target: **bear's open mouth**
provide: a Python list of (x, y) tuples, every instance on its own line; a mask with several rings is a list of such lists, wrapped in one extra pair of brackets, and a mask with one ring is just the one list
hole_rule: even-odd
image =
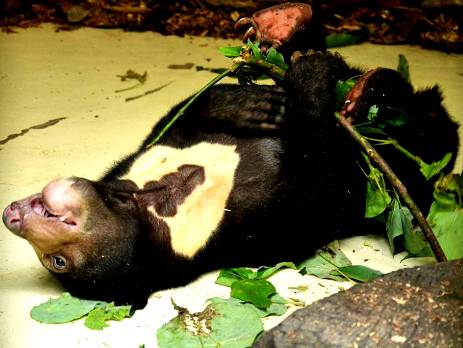
[(74, 226), (77, 224), (75, 220), (65, 214), (60, 215), (52, 213), (49, 208), (45, 205), (41, 197), (35, 197), (31, 202), (31, 207), (34, 212), (39, 215), (45, 218), (57, 220), (64, 223), (68, 225)]

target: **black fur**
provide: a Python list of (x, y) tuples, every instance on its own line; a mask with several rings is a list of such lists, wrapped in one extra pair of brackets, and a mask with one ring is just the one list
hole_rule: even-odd
[[(101, 239), (95, 242), (95, 248), (104, 249), (105, 260), (89, 260), (84, 269), (57, 275), (69, 290), (77, 295), (133, 303), (142, 307), (151, 291), (184, 284), (206, 271), (224, 267), (270, 265), (280, 261), (299, 261), (310, 256), (313, 251), (334, 239), (356, 234), (369, 233), (378, 230), (374, 222), (363, 218), (366, 181), (358, 166), (361, 162), (360, 149), (334, 121), (336, 81), (358, 74), (358, 70), (350, 69), (337, 54), (319, 53), (303, 57), (289, 68), (284, 87), (223, 85), (212, 88), (207, 94), (200, 98), (162, 139), (159, 144), (183, 148), (202, 141), (236, 145), (241, 159), (235, 178), (234, 186), (227, 204), (228, 211), (212, 239), (192, 260), (176, 255), (170, 248), (168, 234), (152, 233), (152, 227), (147, 225), (147, 219), (127, 193), (131, 186), (119, 180), (138, 156), (145, 151), (145, 147), (183, 103), (174, 108), (153, 130), (137, 151), (118, 163), (106, 173), (100, 182), (92, 184), (97, 195), (103, 198), (104, 203), (123, 225), (124, 234), (119, 241)], [(394, 73), (393, 84), (403, 84), (409, 92), (407, 96), (400, 92), (388, 97), (387, 102), (391, 100), (411, 117), (412, 122), (404, 126), (387, 130), (408, 149), (429, 162), (439, 160), (448, 151), (456, 154), (458, 146), (457, 125), (451, 121), (441, 103), (442, 98), (437, 87), (415, 93), (403, 80), (396, 82)], [(432, 198), (432, 184), (422, 179), (415, 164), (399, 156), (389, 148), (381, 147), (381, 151), (404, 182), (423, 210), (428, 208)], [(369, 95), (367, 99), (381, 105), (381, 95)], [(389, 81), (378, 81), (378, 93), (382, 94), (381, 89)]]

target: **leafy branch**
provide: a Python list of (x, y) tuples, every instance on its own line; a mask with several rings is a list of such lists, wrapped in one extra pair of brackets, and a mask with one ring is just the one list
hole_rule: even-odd
[(335, 116), (337, 120), (355, 141), (361, 145), (368, 157), (370, 159), (379, 167), (400, 197), (410, 209), (413, 216), (425, 235), (438, 261), (441, 262), (448, 261), (430, 226), (426, 219), (408, 192), (406, 188), (397, 176), (392, 170), (386, 162), (366, 139), (355, 128), (345, 117), (336, 112)]
[(228, 57), (235, 57), (230, 68), (225, 70), (210, 81), (189, 99), (187, 103), (173, 116), (167, 124), (145, 148), (149, 148), (156, 144), (162, 137), (172, 126), (186, 111), (194, 101), (210, 88), (226, 77), (234, 74), (244, 67), (248, 66), (262, 70), (272, 78), (278, 80), (283, 80), (284, 78), (287, 67), (282, 56), (274, 49), (269, 49), (267, 56), (263, 56), (258, 47), (258, 45), (257, 45), (250, 42), (242, 47), (227, 47), (221, 50)]

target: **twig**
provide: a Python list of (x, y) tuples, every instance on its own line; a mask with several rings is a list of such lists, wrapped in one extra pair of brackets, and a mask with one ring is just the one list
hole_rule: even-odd
[(353, 139), (361, 145), (370, 159), (375, 162), (395, 189), (401, 198), (408, 207), (422, 230), (432, 249), (438, 261), (443, 262), (448, 261), (434, 234), (430, 226), (422, 213), (409, 194), (407, 189), (385, 161), (373, 147), (355, 128), (345, 117), (336, 112), (335, 115), (339, 123), (349, 134)]

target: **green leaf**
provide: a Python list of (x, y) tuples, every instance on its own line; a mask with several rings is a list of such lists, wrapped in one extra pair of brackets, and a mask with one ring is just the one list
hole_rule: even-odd
[(221, 270), (217, 279), (216, 284), (222, 285), (230, 287), (235, 281), (245, 279), (254, 279), (257, 273), (248, 268), (232, 268), (230, 269), (223, 269)]
[(432, 204), (427, 218), (442, 249), (449, 260), (463, 258), (463, 174), (450, 174), (440, 178), (436, 184), (436, 188), (434, 194), (435, 200)]
[(436, 203), (433, 203), (428, 218), (439, 243), (448, 259), (451, 260), (463, 258), (463, 208), (451, 210), (445, 209), (440, 209)]
[(270, 297), (271, 305), (266, 309), (262, 309), (256, 307), (250, 303), (245, 302), (239, 299), (232, 297), (228, 299), (216, 298), (212, 298), (208, 300), (212, 303), (226, 302), (237, 303), (242, 304), (248, 306), (254, 310), (258, 314), (260, 318), (262, 318), (273, 315), (277, 315), (279, 316), (284, 314), (287, 310), (287, 301), (282, 297), (278, 293)]
[(416, 227), (411, 230), (404, 233), (404, 238), (403, 240), (405, 249), (411, 256), (418, 257), (433, 257), (434, 254), (423, 232), (419, 227)]
[(420, 172), (425, 176), (426, 180), (428, 180), (434, 176), (440, 173), (450, 161), (452, 157), (452, 153), (448, 153), (439, 161), (434, 162), (430, 164), (428, 164), (423, 162), (420, 166)]
[(362, 282), (367, 282), (375, 279), (384, 274), (379, 271), (370, 268), (362, 265), (350, 265), (348, 266), (340, 267), (339, 272), (352, 279)]
[(210, 303), (203, 312), (191, 314), (187, 311), (183, 312), (178, 316), (161, 327), (157, 332), (157, 343), (160, 348), (182, 347), (183, 348), (218, 348), (242, 348), (251, 346), (257, 337), (263, 330), (263, 326), (261, 321), (255, 310), (248, 305), (236, 303), (229, 301), (223, 300)]
[(84, 323), (86, 327), (87, 327), (94, 330), (103, 330), (105, 327), (110, 326), (105, 322), (109, 319), (107, 319), (107, 315), (104, 309), (100, 308), (95, 308), (90, 312), (86, 318)]
[(224, 56), (230, 58), (234, 58), (240, 56), (242, 48), (241, 46), (228, 46), (226, 47), (220, 47), (219, 50)]
[(405, 56), (401, 54), (399, 54), (399, 59), (398, 66), (397, 70), (404, 79), (406, 81), (411, 84), (411, 80), (409, 70), (409, 65), (407, 60)]
[(412, 121), (412, 117), (406, 113), (403, 109), (399, 108), (395, 108), (386, 106), (382, 108), (387, 111), (388, 115), (386, 119), (382, 121), (385, 125), (390, 126), (396, 127), (401, 126), (408, 123)]
[(370, 160), (366, 154), (362, 152), (363, 157), (368, 166), (369, 171), (366, 191), (365, 217), (370, 218), (378, 216), (384, 212), (391, 202), (391, 198), (387, 190), (385, 181), (383, 173), (376, 168), (371, 164)]
[(265, 317), (273, 315), (277, 315), (279, 316), (285, 314), (287, 310), (287, 306), (286, 305), (287, 301), (282, 297), (278, 294), (275, 294), (270, 297), (270, 301), (271, 303), (269, 307), (265, 309), (262, 309), (255, 307), (260, 317)]
[(254, 43), (252, 41), (248, 40), (247, 45), (251, 48), (253, 55), (256, 59), (263, 59), (264, 61), (265, 57), (262, 54), (262, 53), (259, 47), (259, 43), (258, 42)]
[(347, 95), (353, 87), (355, 84), (357, 80), (356, 78), (352, 78), (345, 81), (339, 80), (336, 83), (335, 90), (336, 104), (336, 108), (337, 110), (341, 109), (344, 104)]
[(32, 308), (30, 314), (33, 319), (40, 322), (50, 324), (64, 323), (73, 321), (81, 318), (87, 314), (99, 304), (103, 302), (84, 300), (73, 297), (68, 293), (63, 293), (60, 298), (51, 299), (44, 303)]
[(270, 296), (276, 294), (276, 290), (274, 286), (269, 281), (262, 279), (242, 279), (234, 282), (231, 286), (231, 297), (237, 298), (243, 301), (251, 303), (257, 307), (265, 309), (269, 307), (271, 303)]
[(285, 57), (274, 48), (272, 47), (268, 49), (265, 60), (268, 62), (273, 64), (283, 69), (283, 70), (287, 70), (289, 66), (285, 63), (284, 58)]
[(356, 128), (358, 132), (359, 132), (363, 135), (375, 134), (386, 136), (388, 135), (382, 130), (378, 128), (366, 126), (357, 126)]
[(395, 197), (392, 202), (391, 209), (389, 213), (388, 218), (386, 225), (387, 234), (390, 247), (393, 254), (395, 250), (394, 241), (397, 237), (407, 235), (411, 235), (413, 227), (412, 222), (413, 217), (408, 208), (402, 207), (400, 201)]
[(383, 274), (382, 273), (364, 266), (358, 265), (352, 265), (351, 262), (340, 249), (338, 241), (335, 241), (328, 246), (317, 251), (315, 256), (303, 262), (299, 267), (302, 274), (311, 274), (320, 278), (324, 278), (339, 281), (343, 281), (351, 279), (363, 282), (371, 280)]
[(314, 256), (304, 261), (298, 266), (301, 274), (307, 274), (316, 276), (316, 277), (342, 281), (347, 279), (341, 275), (332, 274), (332, 272), (340, 267), (351, 265), (350, 261), (340, 249), (338, 240), (333, 242), (324, 248), (318, 250)]
[(368, 121), (372, 122), (376, 119), (378, 115), (379, 107), (376, 105), (372, 105), (369, 109), (367, 117)]
[(257, 270), (255, 279), (266, 279), (268, 278), (277, 272), (282, 268), (286, 268), (297, 269), (294, 263), (290, 262), (281, 262), (279, 263), (273, 267), (264, 267), (266, 266), (261, 267)]
[(227, 286), (231, 286), (236, 280), (247, 279), (267, 279), (278, 271), (282, 268), (288, 268), (297, 269), (293, 262), (281, 262), (276, 265), (272, 267), (263, 266), (259, 268), (256, 272), (248, 268), (239, 268), (223, 269), (221, 270), (217, 279), (216, 284)]
[(131, 306), (114, 306), (114, 303), (106, 303), (103, 305), (99, 305), (94, 309), (90, 312), (85, 320), (85, 326), (91, 329), (97, 330), (101, 330), (105, 327), (110, 326), (105, 322), (112, 320), (120, 321), (127, 317), (131, 317)]
[(340, 47), (355, 44), (361, 41), (365, 35), (365, 33), (362, 29), (358, 31), (354, 31), (350, 33), (337, 33), (329, 34), (325, 39), (326, 44), (328, 48)]
[(384, 212), (391, 202), (391, 198), (385, 189), (383, 190), (376, 186), (369, 180), (367, 182), (366, 198), (365, 217), (368, 218), (376, 217), (377, 216)]

